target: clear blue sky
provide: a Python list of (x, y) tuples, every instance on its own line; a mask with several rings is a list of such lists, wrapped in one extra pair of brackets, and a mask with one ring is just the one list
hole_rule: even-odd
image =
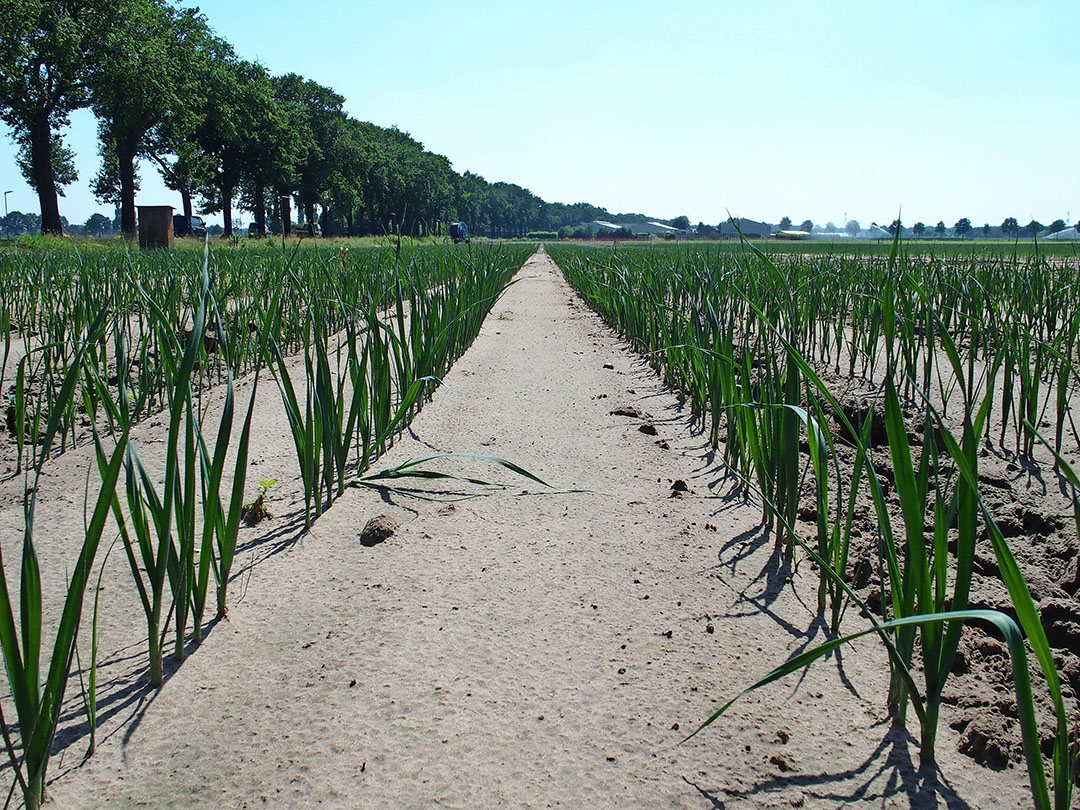
[[(245, 58), (260, 60), (272, 73), (296, 71), (344, 94), (351, 116), (404, 129), (461, 170), (520, 184), (549, 201), (590, 202), (617, 212), (637, 212), (716, 223), (732, 214), (775, 222), (786, 215), (795, 220), (889, 222), (902, 207), (904, 222), (953, 223), (961, 217), (998, 225), (1006, 216), (1043, 221), (1080, 217), (1080, 59), (1075, 2), (707, 2), (550, 2), (527, 4), (458, 0), (454, 2), (362, 3), (334, 0), (305, 4), (275, 0), (207, 0), (199, 4), (213, 26)], [(97, 168), (95, 124), (90, 113), (76, 114), (67, 143), (77, 150), (80, 179), (61, 201), (61, 213), (79, 223), (99, 209), (86, 187)], [(0, 142), (0, 185), (12, 209), (37, 211), (36, 199), (14, 167), (10, 137)], [(143, 165), (140, 203), (179, 204), (179, 196), (164, 189), (151, 165)]]

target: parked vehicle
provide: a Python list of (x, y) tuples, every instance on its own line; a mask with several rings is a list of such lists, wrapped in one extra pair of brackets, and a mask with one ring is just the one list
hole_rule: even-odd
[(321, 225), (317, 222), (313, 222), (309, 223), (303, 222), (297, 225), (295, 229), (295, 234), (302, 237), (304, 236), (321, 237)]
[(469, 239), (467, 225), (465, 222), (456, 222), (450, 224), (450, 236), (454, 243), (464, 242), (468, 243)]
[(185, 217), (184, 215), (174, 215), (173, 222), (174, 236), (179, 237), (191, 236), (202, 239), (206, 237), (207, 233), (206, 224), (202, 217), (198, 216)]

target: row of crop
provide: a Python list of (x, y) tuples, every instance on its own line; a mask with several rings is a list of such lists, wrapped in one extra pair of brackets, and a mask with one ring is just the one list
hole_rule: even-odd
[[(613, 253), (553, 246), (549, 252), (584, 299), (641, 350), (707, 421), (713, 447), (723, 445), (724, 461), (761, 500), (765, 515), (790, 555), (797, 546), (818, 565), (820, 612), (831, 620), (831, 641), (791, 659), (753, 687), (798, 670), (851, 637), (840, 636), (841, 619), (850, 604), (868, 617), (875, 631), (888, 649), (891, 678), (888, 705), (903, 720), (910, 705), (919, 718), (922, 760), (933, 762), (942, 691), (952, 670), (965, 620), (989, 621), (1004, 633), (1012, 657), (1023, 743), (1036, 808), (1069, 808), (1073, 781), (1068, 718), (1054, 657), (1021, 570), (979, 490), (980, 441), (989, 441), (991, 416), (997, 404), (1000, 434), (1016, 452), (1031, 454), (1047, 397), (1039, 394), (1044, 378), (1056, 386), (1057, 450), (1061, 446), (1068, 393), (1076, 370), (1079, 302), (1072, 271), (1039, 261), (973, 260), (961, 265), (900, 256), (898, 243), (889, 259), (806, 256), (779, 263), (751, 248), (737, 256), (693, 250), (620, 251)], [(855, 592), (849, 562), (854, 514), (858, 500), (871, 503), (878, 526), (878, 562), (884, 594), (876, 614)], [(968, 610), (977, 542), (989, 542), (1021, 629), (1003, 612)], [(877, 409), (884, 419), (889, 453), (875, 456), (872, 413), (854, 414), (840, 402), (826, 372), (836, 373), (843, 360), (849, 373), (877, 383)], [(1028, 670), (1026, 639), (1046, 680), (1057, 721), (1052, 753), (1052, 799), (1041, 751)], [(795, 527), (803, 480), (812, 482), (817, 531), (803, 538)], [(1080, 482), (1062, 461), (1063, 484), (1075, 491)], [(854, 463), (841, 462), (840, 444), (854, 447)], [(889, 496), (881, 477), (891, 468)]]
[[(0, 715), (14, 772), (28, 807), (38, 806), (76, 647), (84, 599), (104, 535), (116, 531), (145, 616), (149, 674), (154, 686), (162, 682), (164, 650), (171, 635), (177, 660), (202, 637), (214, 588), (218, 616), (226, 613), (246, 478), (248, 448), (261, 369), (268, 367), (278, 384), (292, 430), (304, 493), (306, 526), (368, 468), (418, 410), (425, 395), (474, 339), (485, 315), (525, 257), (526, 248), (491, 248), (372, 251), (370, 255), (318, 252), (285, 254), (262, 265), (207, 253), (192, 282), (183, 260), (165, 254), (110, 258), (69, 274), (64, 257), (22, 256), (17, 267), (24, 308), (5, 312), (8, 333), (35, 334), (18, 366), (15, 398), (26, 397), (29, 379), (41, 394), (38, 404), (19, 413), (20, 458), (26, 436), (27, 496), (17, 598), (8, 587), (15, 570), (0, 565), (0, 640), (17, 721), (11, 728)], [(55, 461), (57, 443), (66, 432), (70, 442), (88, 437), (94, 448), (101, 483), (49, 646), (46, 642), (44, 596), (33, 534), (38, 477)], [(131, 430), (152, 408), (159, 404), (167, 430), (164, 469), (144, 465)], [(26, 279), (48, 267), (56, 295), (27, 305)], [(96, 723), (96, 639), (85, 698), (92, 739)], [(250, 368), (252, 384), (247, 404), (237, 401), (235, 378)], [(142, 365), (153, 365), (154, 397), (143, 388)], [(40, 676), (42, 655), (48, 659), (47, 676)], [(74, 285), (83, 292), (71, 295), (61, 284)]]
[[(0, 254), (0, 299), (4, 304), (0, 319), (0, 386), (8, 429), (19, 442), (19, 465), (55, 405), (55, 398), (81, 337), (102, 310), (109, 310), (108, 323), (82, 359), (118, 393), (122, 385), (132, 392), (129, 405), (136, 421), (166, 406), (171, 381), (166, 367), (178, 339), (183, 342), (192, 330), (193, 303), (200, 293), (201, 254), (193, 251), (131, 253), (116, 251), (42, 253), (13, 251)], [(406, 247), (402, 251), (329, 249), (234, 251), (222, 248), (209, 254), (214, 310), (230, 340), (223, 346), (211, 331), (200, 334), (205, 348), (194, 370), (196, 388), (223, 383), (226, 368), (236, 375), (248, 373), (262, 363), (256, 326), (276, 292), (285, 317), (274, 325), (273, 341), (287, 354), (299, 351), (307, 302), (340, 302), (340, 307), (324, 307), (321, 326), (332, 333), (345, 328), (345, 312), (380, 310), (392, 303), (398, 267), (408, 268), (406, 284), (423, 288), (437, 284), (443, 269), (436, 250)], [(70, 410), (61, 421), (58, 438), (60, 451), (79, 439), (79, 423)]]
[[(1030, 455), (1036, 442), (1033, 428), (1049, 414), (1054, 418), (1055, 449), (1060, 451), (1069, 427), (1068, 395), (1078, 382), (1073, 372), (1080, 357), (1080, 285), (1075, 284), (1075, 268), (1067, 263), (997, 256), (948, 261), (916, 256), (904, 258), (796, 255), (787, 257), (767, 273), (761, 257), (704, 248), (627, 249), (602, 258), (595, 249), (553, 246), (553, 254), (604, 275), (598, 283), (621, 293), (615, 300), (627, 302), (604, 314), (649, 356), (662, 354), (669, 380), (688, 389), (695, 409), (705, 413), (718, 400), (708, 392), (720, 383), (695, 370), (703, 362), (695, 350), (681, 348), (685, 331), (693, 343), (716, 349), (728, 338), (742, 337), (730, 348), (756, 362), (759, 353), (774, 353), (778, 344), (774, 333), (757, 331), (751, 302), (760, 302), (768, 319), (784, 315), (784, 334), (818, 370), (880, 384), (887, 369), (893, 374), (904, 399), (918, 399), (920, 390), (931, 393), (947, 417), (950, 403), (961, 399), (956, 378), (926, 378), (941, 356), (935, 328), (949, 333), (958, 349), (967, 377), (995, 383), (1000, 395), (985, 425), (1007, 449)], [(886, 340), (880, 299), (885, 290), (893, 291), (898, 347), (891, 366), (884, 364)], [(790, 299), (794, 305), (786, 315), (777, 308)], [(926, 325), (931, 312), (938, 326)]]

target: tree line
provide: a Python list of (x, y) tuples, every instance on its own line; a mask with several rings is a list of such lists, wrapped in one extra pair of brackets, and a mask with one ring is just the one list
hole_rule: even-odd
[[(987, 238), (1016, 238), (1020, 236), (1032, 236), (1051, 235), (1064, 230), (1068, 227), (1063, 219), (1058, 219), (1047, 226), (1033, 219), (1025, 225), (1020, 225), (1016, 217), (1006, 217), (999, 226), (993, 226), (987, 223), (981, 226), (974, 226), (969, 218), (963, 217), (950, 228), (943, 220), (931, 227), (922, 222), (917, 222), (911, 227), (911, 231), (916, 238), (923, 238), (927, 233), (939, 238), (951, 235), (959, 237), (980, 236)], [(844, 229), (850, 236), (855, 237), (863, 228), (857, 220), (852, 219), (845, 224)], [(890, 235), (895, 235), (898, 228), (905, 228), (897, 218), (883, 228)], [(784, 231), (793, 227), (792, 220), (786, 216), (780, 220), (779, 228)], [(806, 220), (799, 226), (799, 230), (810, 232), (815, 225), (812, 221)], [(837, 232), (837, 226), (830, 222), (825, 226), (826, 232)], [(875, 229), (878, 225), (875, 221), (870, 226)]]
[(73, 111), (89, 107), (97, 118), (101, 167), (91, 184), (99, 203), (119, 206), (121, 232), (135, 235), (139, 163), (149, 163), (160, 172), (167, 186), (180, 194), (184, 215), (221, 213), (226, 236), (232, 233), (235, 207), (251, 212), (260, 234), (279, 222), (288, 232), (296, 203), (301, 220), (312, 223), (320, 209), (324, 233), (348, 235), (397, 232), (419, 236), (438, 232), (448, 220), (466, 220), (474, 233), (496, 237), (516, 236), (532, 230), (551, 230), (611, 215), (590, 204), (547, 203), (523, 187), (455, 171), (446, 157), (429, 151), (406, 132), (357, 120), (344, 111), (345, 98), (331, 88), (297, 74), (271, 75), (263, 65), (242, 58), (197, 9), (179, 8), (164, 0), (0, 0), (0, 116), (10, 128), (18, 146), (18, 165), (39, 199), (41, 232), (61, 234), (66, 226), (58, 204), (64, 188), (77, 180), (72, 152), (60, 137)]
[[(1025, 225), (1020, 225), (1016, 217), (1006, 217), (1000, 225), (996, 226), (985, 223), (981, 226), (975, 226), (968, 217), (962, 217), (950, 229), (943, 220), (931, 227), (921, 222), (915, 223), (911, 230), (916, 238), (922, 238), (930, 232), (939, 239), (950, 234), (959, 237), (1009, 238), (1014, 239), (1021, 236), (1034, 237), (1054, 234), (1066, 229), (1067, 225), (1063, 219), (1054, 220), (1048, 227), (1033, 219)], [(894, 220), (887, 228), (890, 235), (895, 235), (897, 228), (901, 226), (899, 220)]]

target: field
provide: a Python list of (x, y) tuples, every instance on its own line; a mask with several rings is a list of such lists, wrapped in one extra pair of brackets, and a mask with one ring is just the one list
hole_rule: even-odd
[[(1080, 440), (1073, 418), (1080, 312), (1075, 253), (892, 245), (841, 253), (722, 245), (551, 246), (526, 262), (536, 245), (248, 244), (241, 241), (209, 251), (130, 253), (113, 247), (0, 249), (5, 436), (0, 448), (1, 638), (10, 691), (2, 703), (13, 757), (5, 771), (31, 807), (45, 784), (60, 806), (430, 806), (563, 805), (574, 806), (1008, 806), (1071, 807), (1080, 665), (1080, 514), (1075, 503)], [(367, 520), (382, 513), (397, 527), (384, 543), (360, 537)], [(726, 704), (765, 675), (761, 690)]]
[[(748, 243), (769, 255), (878, 256), (888, 256), (892, 248), (891, 240), (858, 240), (830, 241), (826, 240), (790, 241), (771, 239), (750, 239), (745, 242), (736, 239), (712, 240), (621, 240), (617, 242), (620, 249), (654, 249), (679, 245), (714, 254), (741, 254)], [(904, 243), (905, 254), (940, 258), (1013, 256), (1025, 258), (1040, 256), (1051, 259), (1074, 259), (1080, 256), (1080, 244), (1075, 241), (1037, 241), (1023, 239), (1012, 242), (1000, 240), (960, 239), (954, 240), (921, 240)], [(581, 246), (612, 245), (611, 240), (569, 240), (563, 243)]]

